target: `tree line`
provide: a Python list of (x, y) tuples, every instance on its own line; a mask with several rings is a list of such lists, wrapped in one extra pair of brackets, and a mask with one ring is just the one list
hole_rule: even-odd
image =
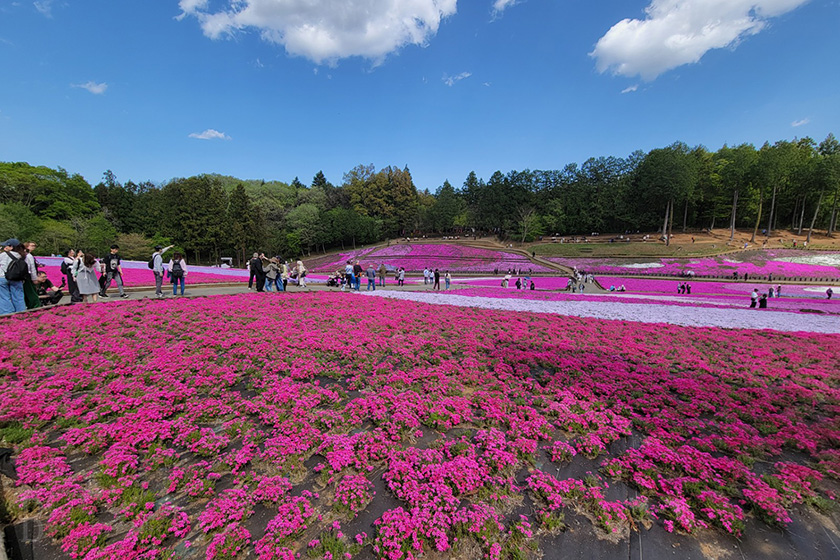
[(661, 231), (727, 228), (733, 237), (735, 228), (752, 228), (753, 238), (780, 229), (811, 232), (817, 227), (832, 235), (836, 229), (840, 188), (840, 144), (832, 134), (818, 144), (809, 137), (755, 147), (750, 144), (722, 147), (714, 152), (679, 142), (645, 153), (638, 150), (627, 157), (601, 157), (567, 165), (560, 170), (497, 171), (486, 181), (471, 171), (458, 189), (446, 181), (433, 192), (417, 189), (408, 168), (360, 165), (345, 173), (340, 184), (335, 186), (319, 171), (307, 186), (296, 177), (292, 182), (249, 180), (210, 174), (174, 179), (161, 184), (121, 182), (108, 170), (94, 187), (78, 174), (25, 163), (0, 163), (0, 235), (36, 239), (43, 250), (54, 254), (75, 246), (102, 253), (117, 239), (126, 258), (146, 258), (154, 244), (174, 244), (197, 262), (217, 262), (222, 257), (232, 257), (240, 264), (256, 249), (291, 258), (329, 249), (354, 247), (400, 236), (467, 234), (490, 231), (504, 240), (531, 241), (542, 235), (586, 235), (592, 232)]

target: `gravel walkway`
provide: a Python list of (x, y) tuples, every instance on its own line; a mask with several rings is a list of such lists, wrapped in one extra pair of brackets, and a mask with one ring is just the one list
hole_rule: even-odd
[(616, 302), (572, 301), (542, 301), (459, 296), (452, 293), (401, 292), (385, 290), (360, 293), (364, 295), (409, 300), (440, 305), (450, 305), (501, 310), (522, 311), (650, 323), (664, 323), (688, 326), (757, 329), (768, 329), (787, 332), (840, 333), (840, 319), (834, 316), (808, 315), (757, 309), (725, 309), (677, 306), (654, 304), (624, 304)]

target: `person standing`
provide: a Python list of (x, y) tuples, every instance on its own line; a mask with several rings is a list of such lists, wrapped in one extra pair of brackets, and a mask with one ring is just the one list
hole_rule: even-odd
[(72, 273), (72, 267), (75, 261), (76, 254), (75, 250), (71, 249), (67, 252), (67, 256), (63, 260), (61, 267), (62, 272), (66, 278), (68, 291), (71, 297), (71, 303), (77, 303), (83, 301), (75, 279)]
[(255, 280), (256, 273), (252, 265), (253, 260), (259, 258), (259, 254), (255, 252), (250, 260), (246, 264), (247, 269), (249, 270), (249, 275), (248, 290), (253, 289), (254, 280)]
[(827, 299), (830, 300), (832, 299), (833, 294), (833, 290), (830, 286), (826, 291)]
[(279, 263), (275, 256), (264, 263), (264, 270), (266, 274), (265, 290), (270, 292), (275, 289), (279, 292), (282, 291), (278, 286), (278, 279), (280, 274)]
[(360, 264), (360, 260), (356, 260), (353, 266), (353, 271), (355, 282), (355, 287), (354, 285), (356, 291), (360, 291), (361, 278), (363, 273), (363, 269)]
[(399, 271), (399, 279), (398, 284), (400, 287), (404, 286), (405, 278), (405, 270), (402, 266)]
[(451, 275), (448, 269), (445, 273), (444, 277), (445, 283), (445, 289), (448, 291), (450, 288), (451, 279)]
[(345, 279), (345, 284), (341, 286), (341, 291), (345, 291), (345, 287), (350, 291), (352, 291), (354, 287), (354, 283), (355, 279), (353, 269), (354, 268), (351, 260), (348, 260), (345, 265), (344, 271)]
[(25, 249), (19, 240), (12, 238), (3, 243), (3, 250), (0, 254), (0, 316), (26, 310), (26, 306), (23, 285), (23, 279), (28, 273), (28, 268), (24, 268), (24, 264), (15, 266), (20, 272), (20, 279), (9, 280), (6, 276), (10, 266), (17, 261), (25, 261)]
[(781, 297), (781, 285), (777, 285), (776, 292), (776, 296), (777, 298)]
[(367, 287), (366, 291), (375, 291), (376, 287), (376, 272), (373, 266), (373, 264), (369, 264), (369, 266), (366, 272), (367, 283)]
[(250, 269), (254, 276), (254, 281), (257, 292), (264, 292), (265, 288), (266, 275), (263, 266), (263, 253), (255, 253), (256, 256), (250, 261)]
[(185, 279), (188, 272), (187, 263), (180, 252), (175, 252), (168, 264), (170, 279), (173, 285), (173, 296), (177, 295), (177, 289), (180, 282), (180, 295), (183, 296), (185, 287)]
[(124, 287), (122, 277), (121, 260), (119, 254), (119, 246), (113, 243), (110, 248), (110, 253), (104, 257), (105, 275), (106, 276), (103, 288), (100, 292), (100, 297), (109, 297), (106, 293), (111, 284), (112, 280), (116, 281), (120, 298), (127, 298), (128, 296), (124, 291)]
[(378, 269), (379, 282), (380, 287), (384, 287), (385, 285), (385, 280), (387, 272), (387, 269), (384, 263), (381, 263)]
[(424, 268), (423, 272), (424, 280), (424, 285), (427, 285), (429, 282), (429, 272), (428, 268)]
[(759, 296), (757, 289), (754, 289), (751, 294), (750, 296), (751, 302), (750, 304), (750, 308), (756, 308)]
[(24, 255), (29, 274), (23, 283), (25, 301), (27, 309), (41, 308), (41, 302), (36, 289), (35, 285), (37, 281), (37, 264), (32, 253), (37, 247), (36, 243), (31, 241), (24, 243), (25, 254)]
[(307, 270), (301, 260), (298, 260), (296, 263), (297, 274), (298, 280), (298, 286), (303, 288), (307, 288), (306, 281)]
[[(162, 290), (162, 286), (165, 273), (163, 261), (163, 253), (173, 247), (173, 245), (168, 246), (165, 248), (159, 245), (155, 246), (155, 251), (152, 256), (152, 269), (154, 274), (155, 280), (156, 297), (161, 298), (165, 296)], [(81, 294), (84, 294), (83, 289)]]
[(73, 270), (74, 275), (81, 294), (85, 303), (89, 303), (89, 296), (95, 304), (96, 301), (100, 292), (100, 287), (96, 273), (97, 263), (94, 254), (86, 254), (80, 251), (77, 254)]
[(762, 309), (766, 309), (767, 307), (767, 294), (762, 293), (760, 297), (758, 307)]
[(440, 290), (440, 274), (439, 269), (435, 268), (433, 274), (433, 278), (434, 282), (433, 286), (433, 290)]

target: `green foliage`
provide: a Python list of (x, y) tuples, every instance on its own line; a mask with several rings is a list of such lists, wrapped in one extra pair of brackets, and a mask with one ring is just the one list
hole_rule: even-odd
[(0, 423), (0, 440), (8, 444), (19, 445), (29, 441), (34, 433), (34, 430), (25, 428), (17, 421), (10, 421), (6, 422)]

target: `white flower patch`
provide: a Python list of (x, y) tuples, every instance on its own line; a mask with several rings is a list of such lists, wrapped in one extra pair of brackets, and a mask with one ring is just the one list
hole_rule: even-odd
[(831, 253), (827, 254), (815, 254), (792, 257), (776, 258), (775, 260), (797, 264), (814, 265), (825, 266), (840, 267), (840, 253)]
[(657, 263), (654, 262), (650, 263), (636, 263), (620, 265), (617, 265), (618, 268), (639, 269), (660, 268), (665, 266), (661, 263)]
[(660, 323), (700, 327), (739, 328), (796, 332), (840, 333), (840, 322), (836, 317), (804, 315), (761, 309), (725, 309), (638, 303), (628, 304), (615, 301), (541, 301), (462, 296), (449, 293), (400, 292), (380, 290), (373, 292), (363, 292), (359, 295), (417, 301), (437, 305), (450, 305), (511, 311), (545, 313), (571, 316), (650, 323)]

